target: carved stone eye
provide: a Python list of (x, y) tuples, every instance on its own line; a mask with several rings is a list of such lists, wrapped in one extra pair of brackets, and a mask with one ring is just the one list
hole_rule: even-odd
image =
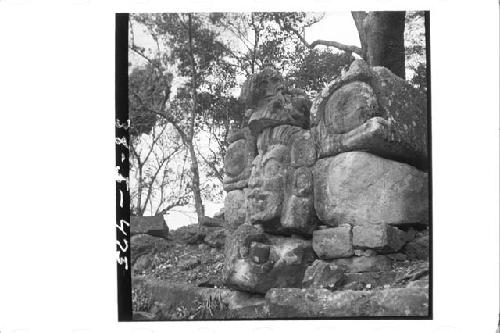
[(281, 168), (281, 163), (274, 159), (270, 159), (265, 163), (264, 170), (264, 176), (266, 177), (270, 177), (278, 175), (281, 171), (282, 167)]

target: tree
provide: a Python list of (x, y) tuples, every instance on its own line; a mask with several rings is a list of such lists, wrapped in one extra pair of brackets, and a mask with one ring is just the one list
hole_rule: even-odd
[[(183, 176), (176, 178), (177, 174), (183, 175), (187, 172), (185, 163), (178, 163), (187, 156), (176, 138), (172, 138), (172, 134), (168, 135), (168, 124), (163, 123), (152, 127), (150, 135), (142, 134), (134, 139), (133, 143), (130, 148), (131, 154), (131, 170), (136, 176), (132, 178), (131, 185), (131, 194), (133, 205), (131, 210), (135, 216), (143, 216), (149, 208), (150, 214), (163, 214), (175, 207), (187, 204), (191, 196), (190, 190), (186, 180)], [(172, 170), (176, 165), (179, 170)]]
[(350, 54), (354, 53), (366, 60), (369, 65), (374, 66), (383, 66), (388, 68), (395, 74), (403, 78), (405, 77), (405, 57), (404, 42), (405, 12), (393, 11), (389, 12), (352, 12), (352, 16), (359, 35), (361, 48), (354, 45), (348, 45), (340, 43), (336, 41), (318, 40), (308, 43), (301, 33), (302, 29), (315, 23), (314, 20), (303, 25), (298, 25), (296, 20), (290, 20), (286, 14), (280, 13), (275, 15), (275, 19), (283, 29), (295, 34), (302, 42), (307, 47), (312, 49), (320, 45), (332, 47), (336, 48)]
[[(189, 195), (185, 181), (173, 179), (168, 171), (169, 165), (182, 151), (182, 147), (175, 135), (169, 134), (167, 123), (157, 118), (153, 110), (159, 110), (165, 98), (170, 95), (171, 75), (163, 75), (155, 63), (148, 63), (143, 67), (134, 69), (129, 76), (129, 114), (131, 121), (130, 131), (131, 141), (130, 147), (131, 157), (131, 171), (136, 175), (131, 179), (132, 209), (133, 215), (144, 216), (149, 204), (149, 210), (153, 213), (165, 212), (177, 206), (186, 205)], [(156, 197), (159, 192), (159, 198)]]
[(404, 43), (405, 15), (405, 11), (385, 11), (381, 12), (351, 12), (359, 35), (362, 48), (362, 52), (361, 56), (372, 66), (384, 66), (400, 77), (405, 78), (405, 50)]
[[(202, 107), (209, 99), (205, 97), (218, 89), (227, 90), (227, 87), (220, 88), (221, 76), (220, 70), (224, 72), (226, 82), (231, 82), (231, 66), (224, 66), (224, 57), (227, 51), (217, 39), (217, 32), (210, 28), (208, 15), (187, 13), (189, 14), (166, 14), (136, 15), (132, 18), (146, 27), (157, 44), (159, 53), (155, 59), (151, 59), (139, 48), (132, 43), (131, 49), (147, 59), (151, 63), (161, 62), (164, 67), (172, 67), (179, 78), (185, 78), (185, 82), (177, 91), (173, 99), (169, 99), (165, 92), (159, 109), (142, 111), (152, 113), (172, 125), (178, 134), (182, 143), (188, 152), (190, 164), (191, 187), (195, 208), (199, 223), (204, 217), (204, 210), (200, 182), (199, 153), (196, 146), (196, 135), (200, 132), (204, 119), (215, 119), (212, 112), (207, 112)], [(214, 171), (220, 171), (214, 167)]]
[(354, 59), (351, 52), (334, 52), (330, 49), (316, 49), (308, 45), (303, 35), (307, 28), (320, 21), (325, 15), (297, 12), (259, 12), (255, 13), (221, 13), (211, 14), (212, 22), (217, 26), (226, 31), (235, 40), (239, 42), (240, 47), (236, 47), (227, 42), (226, 48), (232, 48), (230, 54), (242, 72), (248, 76), (262, 69), (266, 66), (271, 66), (280, 71), (284, 77), (293, 87), (303, 89), (311, 96), (322, 89), (324, 85), (341, 74), (342, 70), (346, 69)]

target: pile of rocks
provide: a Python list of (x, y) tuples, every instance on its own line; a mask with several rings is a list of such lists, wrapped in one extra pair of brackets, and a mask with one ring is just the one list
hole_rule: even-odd
[[(394, 282), (393, 261), (408, 259), (427, 259), (429, 246), (428, 235), (425, 230), (429, 222), (427, 131), (426, 98), (408, 84), (384, 68), (370, 68), (361, 60), (356, 60), (343, 77), (334, 81), (311, 103), (302, 91), (288, 88), (278, 72), (269, 68), (252, 76), (243, 86), (241, 98), (246, 104), (246, 124), (232, 133), (224, 164), (225, 170), (224, 189), (228, 191), (224, 208), (224, 220), (233, 230), (226, 241), (224, 276), (225, 284), (233, 289), (266, 295), (272, 315), (280, 317), (283, 309), (298, 316), (347, 315), (428, 315), (428, 287), (419, 285), (408, 288), (391, 288), (389, 297), (379, 290), (370, 291)], [(314, 294), (322, 300), (333, 299), (345, 301), (345, 307), (354, 307), (359, 310), (340, 308), (334, 311), (331, 303), (318, 301), (317, 311), (302, 309), (291, 310), (305, 295)], [(354, 299), (364, 303), (353, 304)]]

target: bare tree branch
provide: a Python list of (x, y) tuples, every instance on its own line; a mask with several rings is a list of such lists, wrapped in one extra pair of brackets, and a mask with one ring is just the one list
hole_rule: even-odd
[(287, 29), (279, 22), (281, 29), (288, 30), (294, 33), (305, 46), (311, 49), (319, 45), (328, 46), (334, 47), (343, 51), (351, 53), (355, 53), (363, 57), (363, 52), (361, 48), (353, 45), (346, 45), (335, 41), (317, 40), (309, 44), (302, 35), (299, 31), (292, 27), (290, 27)]

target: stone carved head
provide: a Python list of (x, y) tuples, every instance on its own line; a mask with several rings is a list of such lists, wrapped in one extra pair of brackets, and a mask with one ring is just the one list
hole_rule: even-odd
[(223, 279), (226, 284), (237, 289), (258, 293), (264, 293), (271, 288), (300, 287), (306, 267), (313, 262), (315, 257), (312, 247), (311, 241), (301, 239), (267, 235), (259, 227), (243, 224), (229, 238), (225, 248), (225, 264), (223, 272)]
[(253, 160), (252, 171), (248, 184), (249, 188), (247, 199), (248, 220), (252, 223), (259, 221), (270, 221), (281, 216), (282, 205), (284, 198), (285, 180), (290, 168), (290, 159), (289, 148), (281, 144), (271, 146), (265, 154), (259, 155)]
[[(291, 153), (301, 149), (314, 150), (312, 140), (309, 146), (304, 145), (304, 130), (293, 126), (284, 125), (270, 129), (266, 129), (259, 138), (258, 143), (259, 154), (253, 161), (251, 175), (248, 182), (247, 203), (247, 223), (263, 225), (264, 230), (272, 233), (287, 234), (292, 233), (309, 234), (315, 225), (312, 195), (312, 175), (310, 169), (305, 165), (314, 163), (315, 154), (311, 154)], [(295, 157), (305, 157), (305, 159), (294, 160)]]
[(250, 129), (254, 135), (258, 135), (266, 128), (287, 124), (309, 129), (309, 110), (311, 103), (305, 93), (299, 89), (289, 89), (281, 74), (269, 66), (263, 70), (251, 76), (243, 85), (240, 100), (245, 104), (246, 108), (245, 116), (248, 120), (248, 124)]
[(281, 94), (284, 88), (284, 80), (280, 73), (271, 67), (266, 67), (265, 69), (251, 76), (243, 85), (240, 98), (247, 108), (254, 108), (269, 101), (269, 99)]

